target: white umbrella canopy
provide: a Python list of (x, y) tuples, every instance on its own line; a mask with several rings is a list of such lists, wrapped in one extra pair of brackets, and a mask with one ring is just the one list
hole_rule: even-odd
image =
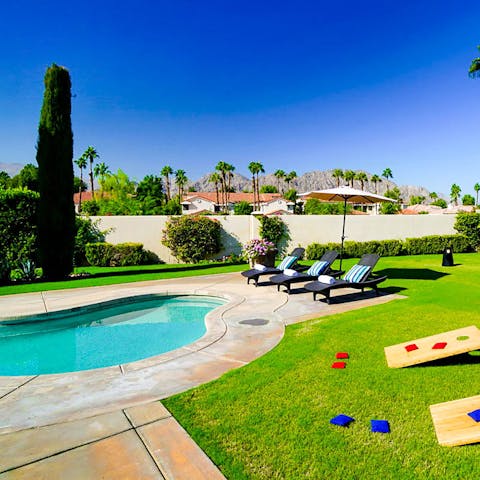
[(319, 199), (324, 201), (363, 204), (372, 204), (386, 202), (393, 202), (393, 199), (369, 192), (353, 188), (349, 186), (344, 186), (322, 190), (308, 192), (298, 195), (301, 197), (314, 198)]
[(345, 235), (346, 207), (346, 203), (361, 204), (373, 204), (387, 202), (395, 202), (393, 199), (369, 192), (353, 188), (349, 186), (343, 186), (334, 188), (308, 192), (298, 195), (304, 198), (314, 198), (329, 202), (344, 202), (344, 207), (343, 220), (341, 241), (340, 262), (340, 270), (342, 266), (343, 250)]

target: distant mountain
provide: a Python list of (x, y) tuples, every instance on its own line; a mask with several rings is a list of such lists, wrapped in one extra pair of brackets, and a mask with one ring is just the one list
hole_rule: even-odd
[(20, 171), (25, 165), (24, 165), (17, 163), (8, 163), (0, 162), (0, 171), (4, 171), (9, 174), (10, 177), (17, 175)]
[[(306, 173), (293, 180), (290, 184), (290, 188), (295, 188), (298, 193), (304, 193), (310, 191), (337, 187), (337, 180), (332, 176), (333, 170), (326, 171), (314, 171)], [(371, 182), (365, 182), (363, 189), (372, 192), (376, 192), (382, 195), (388, 189), (398, 187), (405, 203), (412, 196), (424, 196), (428, 201), (430, 192), (425, 188), (421, 186), (399, 186), (394, 182), (383, 178), (376, 186)], [(252, 183), (250, 178), (234, 173), (232, 180), (232, 187), (238, 192), (252, 190)], [(199, 179), (191, 184), (197, 191), (215, 191), (214, 185), (209, 181), (210, 173), (203, 176)], [(278, 180), (272, 173), (259, 177), (259, 185), (273, 185), (278, 187)], [(281, 181), (280, 188), (286, 191), (287, 187), (286, 183)], [(358, 188), (361, 187), (359, 182), (355, 179), (353, 187)], [(366, 172), (369, 179), (372, 175)], [(347, 183), (341, 180), (340, 185)]]

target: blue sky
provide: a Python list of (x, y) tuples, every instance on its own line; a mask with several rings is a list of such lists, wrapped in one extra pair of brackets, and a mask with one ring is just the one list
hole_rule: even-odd
[(478, 143), (480, 79), (472, 80), (467, 75), (468, 65), (478, 54), (480, 14), (480, 2), (414, 1), (238, 1), (100, 1), (67, 2), (18, 0), (2, 6), (2, 41), (0, 45), (0, 163), (35, 163), (35, 148), (45, 69), (53, 62), (69, 68), (73, 82), (72, 116), (76, 159), (88, 145), (95, 145), (103, 161), (113, 170), (120, 168), (139, 181), (146, 174), (157, 174), (165, 164), (185, 171), (191, 180), (213, 170), (219, 160), (234, 164), (237, 172), (248, 176), (248, 162), (260, 161), (269, 173), (279, 168), (300, 173), (333, 168), (358, 169), (379, 174), (389, 166), (398, 184), (422, 185), (430, 190), (449, 194), (451, 183), (460, 184), (463, 193), (473, 193), (473, 185), (480, 180)]

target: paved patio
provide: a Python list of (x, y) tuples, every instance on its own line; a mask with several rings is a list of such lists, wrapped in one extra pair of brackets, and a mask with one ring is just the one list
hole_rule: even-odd
[(237, 273), (189, 278), (26, 294), (0, 297), (0, 318), (50, 312), (131, 296), (155, 293), (164, 294), (196, 294), (221, 296), (229, 302), (207, 315), (207, 334), (198, 341), (175, 351), (136, 362), (94, 370), (64, 374), (12, 377), (0, 377), (0, 479), (40, 478), (57, 479), (209, 479), (224, 478), (221, 473), (162, 405), (159, 400), (217, 378), (227, 371), (243, 366), (267, 352), (282, 340), (285, 325), (297, 322), (389, 301), (399, 296), (350, 293), (346, 291), (333, 291), (338, 300), (330, 305), (320, 301), (313, 302), (310, 294), (305, 293), (288, 295), (271, 286), (247, 286), (245, 279)]

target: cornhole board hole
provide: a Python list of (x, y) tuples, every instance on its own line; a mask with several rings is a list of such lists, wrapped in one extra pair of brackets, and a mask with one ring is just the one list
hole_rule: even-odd
[(406, 342), (394, 346), (384, 347), (387, 363), (390, 368), (398, 368), (410, 366), (456, 355), (480, 349), (480, 330), (475, 325), (427, 337)]
[(440, 445), (447, 446), (456, 446), (480, 442), (480, 423), (471, 418), (467, 413), (480, 409), (480, 395), (476, 396), (433, 405), (429, 406), (438, 441)]

